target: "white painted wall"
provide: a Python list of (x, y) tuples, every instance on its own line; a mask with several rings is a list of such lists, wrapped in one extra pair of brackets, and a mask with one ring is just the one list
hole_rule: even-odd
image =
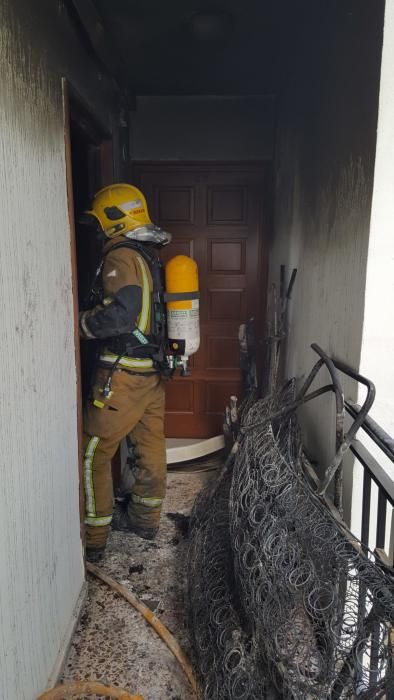
[(0, 206), (1, 210), (0, 295), (2, 303), (0, 385), (2, 478), (0, 493), (0, 697), (32, 700), (45, 686), (60, 649), (81, 590), (84, 576), (79, 528), (78, 491), (78, 462), (76, 432), (76, 383), (68, 217), (65, 180), (64, 144), (60, 90), (52, 92), (43, 70), (35, 72), (36, 82), (31, 85), (22, 65), (20, 73), (6, 58), (15, 55), (15, 36), (7, 25), (1, 24), (1, 62), (4, 70), (0, 100)]
[[(376, 155), (370, 231), (366, 277), (364, 326), (362, 337), (360, 371), (375, 382), (377, 393), (375, 402), (370, 414), (389, 434), (394, 435), (394, 228), (394, 19), (394, 0), (386, 0), (384, 35), (380, 89)], [(354, 493), (352, 523), (355, 529), (359, 528), (361, 513), (362, 473), (357, 469), (354, 480)], [(368, 449), (381, 459), (378, 448), (368, 441)], [(392, 475), (394, 466), (388, 460), (383, 460)]]
[(272, 158), (274, 147), (274, 101), (272, 97), (253, 96), (139, 96), (136, 102), (136, 110), (132, 113), (131, 130), (131, 151), (133, 160), (262, 160)]
[[(36, 5), (22, 0), (0, 0), (0, 64), (2, 68), (0, 94), (0, 294), (2, 309), (0, 331), (0, 434), (1, 456), (0, 519), (0, 699), (33, 700), (44, 691), (69, 640), (75, 611), (84, 584), (84, 572), (80, 534), (75, 360), (69, 224), (67, 201), (61, 75), (73, 77), (74, 66), (78, 67), (81, 82), (88, 72), (89, 62), (75, 46), (60, 3), (42, 0), (38, 14)], [(87, 100), (96, 84), (91, 73), (88, 77)], [(103, 80), (101, 86), (104, 96), (106, 87)]]
[(377, 398), (370, 414), (390, 433), (394, 435), (394, 71), (394, 0), (386, 0), (385, 20), (379, 107), (376, 156), (366, 282), (364, 323), (360, 367), (364, 373), (375, 380), (377, 391)]

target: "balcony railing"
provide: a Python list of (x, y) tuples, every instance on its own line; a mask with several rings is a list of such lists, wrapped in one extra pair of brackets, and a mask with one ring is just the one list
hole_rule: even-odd
[[(363, 466), (363, 479), (361, 525), (361, 541), (367, 548), (370, 542), (371, 519), (376, 516), (376, 537), (375, 546), (379, 553), (384, 551), (386, 538), (387, 506), (394, 507), (394, 482), (391, 476), (360, 440), (354, 439), (350, 447), (355, 459)], [(366, 416), (361, 425), (362, 429), (379, 449), (381, 456), (385, 455), (394, 464), (394, 441), (374, 420)], [(360, 415), (360, 406), (348, 399), (345, 403), (346, 412), (354, 419)], [(376, 484), (378, 491), (378, 498), (377, 509), (375, 513), (371, 512), (371, 501), (372, 481)], [(390, 561), (392, 567), (394, 562)]]

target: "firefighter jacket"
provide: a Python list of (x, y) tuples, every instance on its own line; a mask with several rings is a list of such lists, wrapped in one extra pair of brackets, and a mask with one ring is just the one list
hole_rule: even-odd
[(104, 264), (102, 270), (102, 301), (92, 309), (82, 312), (79, 319), (81, 337), (87, 339), (103, 340), (99, 365), (111, 367), (116, 361), (119, 368), (142, 372), (152, 372), (153, 362), (149, 348), (145, 348), (135, 339), (135, 348), (130, 348), (130, 343), (126, 346), (122, 346), (122, 339), (128, 337), (149, 336), (152, 322), (151, 301), (153, 282), (148, 263), (137, 251), (129, 247), (122, 247), (112, 250), (118, 244), (127, 241), (125, 237), (119, 236), (108, 242), (104, 248)]

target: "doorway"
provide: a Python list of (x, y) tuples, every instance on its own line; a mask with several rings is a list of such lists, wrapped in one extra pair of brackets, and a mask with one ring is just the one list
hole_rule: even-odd
[[(111, 181), (113, 176), (112, 139), (110, 135), (94, 118), (66, 80), (64, 78), (63, 83), (66, 167), (67, 179), (67, 190), (70, 224), (70, 234), (75, 323), (75, 338), (77, 381), (78, 439), (80, 458), (80, 508), (82, 535), (84, 518), (84, 499), (82, 454), (83, 406), (88, 397), (89, 389), (95, 365), (97, 347), (93, 341), (86, 342), (79, 339), (78, 311), (84, 307), (101, 257), (102, 240), (98, 234), (82, 220), (82, 214), (89, 205), (94, 194), (98, 189)], [(113, 464), (114, 474), (120, 472), (120, 463), (118, 455)]]
[[(78, 291), (78, 301), (79, 309), (86, 308), (97, 268), (101, 260), (103, 240), (101, 235), (83, 220), (83, 214), (89, 206), (94, 195), (99, 189), (112, 180), (112, 144), (107, 133), (103, 131), (79, 101), (72, 97), (70, 101), (70, 140), (73, 194)], [(93, 341), (80, 341), (82, 400), (86, 402), (94, 370), (98, 344)]]
[(175, 255), (184, 254), (195, 259), (199, 267), (201, 342), (199, 351), (190, 360), (191, 375), (187, 377), (176, 376), (166, 387), (166, 436), (170, 438), (210, 438), (222, 434), (224, 408), (232, 394), (240, 396), (241, 386), (238, 333), (240, 324), (253, 317), (258, 335), (263, 331), (266, 290), (268, 229), (267, 200), (270, 172), (267, 164), (203, 163), (176, 164), (162, 163), (136, 163), (134, 170), (134, 179), (146, 195), (153, 220), (172, 233), (173, 241), (163, 255), (164, 262)]

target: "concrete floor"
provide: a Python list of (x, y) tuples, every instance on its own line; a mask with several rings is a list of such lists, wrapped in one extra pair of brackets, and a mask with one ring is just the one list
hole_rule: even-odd
[[(107, 684), (118, 685), (143, 696), (145, 700), (192, 700), (193, 696), (187, 680), (175, 659), (162, 641), (133, 608), (103, 584), (89, 577), (89, 591), (87, 603), (78, 628), (74, 637), (64, 672), (63, 680), (80, 679), (95, 679)], [(126, 533), (112, 533), (104, 560), (100, 565), (106, 573), (125, 585), (150, 607), (175, 636), (189, 657), (190, 648), (185, 601), (185, 569), (187, 542), (182, 533), (166, 513), (179, 513), (188, 515), (198, 492), (214, 472), (185, 474), (187, 473), (168, 473), (168, 486), (159, 535), (153, 544)]]

